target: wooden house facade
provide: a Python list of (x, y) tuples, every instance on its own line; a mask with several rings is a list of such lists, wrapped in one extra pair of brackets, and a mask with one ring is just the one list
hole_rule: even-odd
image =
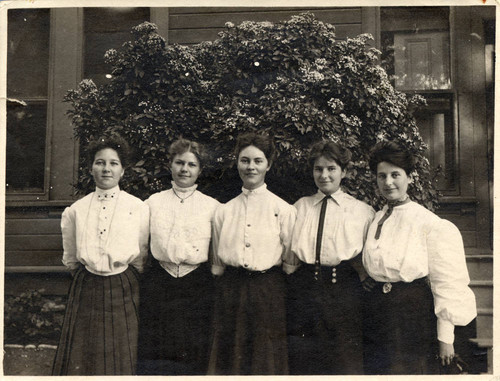
[(69, 284), (69, 275), (61, 264), (62, 248), (60, 221), (62, 211), (75, 200), (72, 187), (79, 165), (78, 143), (73, 137), (73, 129), (66, 113), (68, 105), (62, 101), (67, 89), (74, 89), (83, 78), (92, 78), (97, 83), (106, 82), (107, 68), (102, 58), (107, 49), (117, 47), (130, 38), (130, 28), (146, 20), (154, 22), (168, 43), (191, 44), (214, 39), (227, 21), (237, 24), (243, 21), (282, 21), (302, 11), (311, 11), (320, 20), (335, 25), (338, 39), (353, 37), (361, 33), (372, 33), (373, 43), (390, 61), (396, 88), (409, 93), (420, 93), (428, 99), (429, 106), (416, 115), (424, 139), (429, 143), (429, 161), (444, 168), (438, 184), (442, 195), (438, 214), (457, 224), (463, 236), (472, 286), (478, 300), (477, 344), (491, 349), (493, 312), (493, 161), (495, 6), (456, 6), (451, 7), (414, 7), (230, 8), (193, 7), (161, 8), (79, 8), (9, 9), (8, 15), (6, 192), (5, 205), (5, 294), (13, 294), (30, 289), (43, 289), (46, 294), (65, 294)]

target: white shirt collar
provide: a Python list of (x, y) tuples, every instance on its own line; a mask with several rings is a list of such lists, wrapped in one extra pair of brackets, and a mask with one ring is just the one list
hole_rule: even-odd
[(265, 192), (267, 188), (267, 184), (263, 183), (265, 184), (263, 184), (257, 188), (252, 190), (247, 189), (243, 187), (242, 188), (242, 192), (247, 196), (251, 194), (261, 194)]
[(106, 190), (104, 190), (98, 187), (96, 187), (95, 193), (96, 193), (98, 200), (108, 200), (115, 199), (117, 198), (120, 191), (119, 185), (116, 185), (116, 186), (110, 189)]
[(176, 181), (171, 181), (172, 187), (176, 192), (181, 193), (185, 193), (194, 192), (197, 188), (198, 184), (195, 184), (190, 187), (184, 188), (178, 186), (175, 182)]
[[(343, 195), (345, 194), (340, 187), (337, 191), (330, 195), (332, 199), (336, 204), (340, 206), (341, 200), (343, 199)], [(326, 195), (322, 191), (318, 189), (317, 194), (316, 192), (315, 197), (314, 204), (320, 203)]]

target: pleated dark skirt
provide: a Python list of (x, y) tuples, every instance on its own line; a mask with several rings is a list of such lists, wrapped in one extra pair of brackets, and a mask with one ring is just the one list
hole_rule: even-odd
[(120, 274), (109, 276), (100, 276), (92, 274), (82, 267), (76, 273), (71, 286), (60, 340), (53, 366), (53, 375), (134, 375), (136, 370), (138, 325), (139, 289), (138, 272), (130, 266), (127, 270)]
[(354, 375), (363, 374), (362, 297), (362, 289), (358, 274), (348, 262), (342, 262), (334, 268), (336, 276), (332, 277), (332, 267), (321, 266), (321, 278), (314, 281), (314, 266), (304, 264), (295, 273), (288, 276), (287, 318), (288, 328), (290, 375)]
[(214, 288), (212, 276), (206, 263), (202, 264), (195, 270), (180, 278), (173, 277), (161, 267), (155, 259), (152, 269), (144, 275), (141, 287), (140, 324), (139, 333), (138, 374), (159, 375), (206, 375), (208, 356), (208, 340), (210, 332)]
[(437, 319), (434, 312), (434, 305), (432, 292), (425, 278), (421, 278), (410, 283), (401, 282), (393, 283), (390, 292), (383, 293), (383, 283), (379, 283), (371, 292), (365, 292), (364, 315), (364, 342), (365, 374), (434, 374), (439, 372), (438, 363), (435, 357), (439, 350), (436, 331), (436, 323)]
[(214, 375), (288, 375), (288, 361), (286, 331), (285, 290), (284, 275), (277, 266), (264, 273), (258, 272), (249, 272), (240, 268), (227, 267), (224, 274), (216, 282), (216, 293), (213, 334), (208, 373)]

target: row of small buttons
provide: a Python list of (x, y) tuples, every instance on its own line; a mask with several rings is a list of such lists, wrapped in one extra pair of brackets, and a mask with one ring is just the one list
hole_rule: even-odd
[[(314, 274), (314, 279), (317, 280), (318, 280), (319, 276), (319, 261), (317, 261), (315, 262), (316, 268)], [(331, 282), (335, 284), (337, 281), (336, 277), (337, 277), (336, 271), (336, 267), (332, 267), (332, 278)]]

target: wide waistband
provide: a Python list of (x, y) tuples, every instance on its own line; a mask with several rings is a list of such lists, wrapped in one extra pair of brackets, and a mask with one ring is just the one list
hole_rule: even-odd
[(227, 274), (235, 274), (249, 276), (256, 276), (273, 273), (282, 271), (280, 270), (282, 269), (278, 266), (274, 266), (268, 269), (260, 271), (254, 271), (248, 270), (243, 267), (239, 267), (227, 266), (225, 270), (226, 275)]
[(125, 273), (130, 272), (134, 273), (138, 277), (139, 273), (137, 269), (130, 265), (124, 268), (121, 268), (120, 271), (115, 272), (111, 273), (102, 273), (96, 272), (89, 268), (89, 266), (83, 266), (82, 264), (81, 269), (92, 275), (100, 277), (109, 277), (118, 276)]
[(193, 264), (177, 264), (170, 262), (162, 261), (158, 261), (161, 267), (166, 271), (173, 277), (178, 278), (187, 275), (198, 268), (201, 264), (191, 265)]
[(347, 261), (341, 261), (338, 265), (334, 266), (319, 266), (317, 269), (316, 265), (303, 263), (301, 266), (302, 270), (303, 271), (310, 275), (312, 279), (319, 281), (327, 281), (335, 284), (347, 280), (351, 280), (355, 275), (357, 278), (357, 274), (352, 265)]
[(412, 282), (405, 282), (401, 281), (397, 282), (376, 282), (376, 288), (382, 291), (382, 293), (387, 294), (391, 293), (391, 292), (403, 290), (408, 288), (425, 286), (430, 288), (430, 285), (428, 277), (424, 277), (413, 280)]

